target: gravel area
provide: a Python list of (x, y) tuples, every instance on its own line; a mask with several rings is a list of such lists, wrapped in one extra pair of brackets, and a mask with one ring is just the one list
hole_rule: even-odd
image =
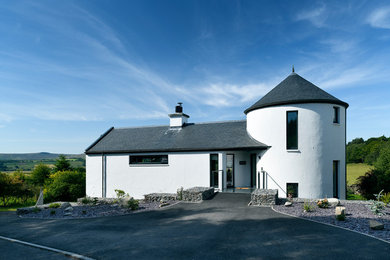
[[(139, 209), (133, 211), (130, 209), (121, 207), (117, 204), (90, 205), (81, 205), (76, 203), (72, 203), (72, 208), (71, 215), (65, 216), (66, 212), (64, 208), (52, 208), (42, 209), (38, 212), (32, 212), (27, 214), (19, 215), (20, 217), (25, 218), (55, 219), (63, 219), (84, 218), (88, 218), (110, 216), (115, 216), (122, 215), (131, 214), (144, 211), (156, 210), (162, 208), (160, 207), (161, 203), (159, 202), (148, 202), (140, 201), (139, 205)], [(165, 203), (164, 207), (178, 203), (177, 201), (169, 201)]]
[[(294, 202), (290, 208), (283, 205), (277, 205), (273, 206), (273, 209), (278, 212), (283, 213), (324, 223), (330, 224), (363, 233), (371, 235), (390, 242), (390, 208), (386, 207), (384, 211), (385, 215), (381, 216), (374, 215), (370, 210), (367, 202), (355, 202), (341, 201), (341, 206), (345, 206), (346, 216), (345, 221), (339, 221), (335, 219), (335, 208), (321, 208), (317, 207), (316, 203), (312, 201), (313, 211), (311, 212), (303, 212), (303, 202)], [(369, 226), (369, 220), (375, 220), (384, 224), (384, 230), (371, 230)]]

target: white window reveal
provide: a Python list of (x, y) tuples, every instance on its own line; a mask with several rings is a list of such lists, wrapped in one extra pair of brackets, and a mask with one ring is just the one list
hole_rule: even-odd
[(166, 154), (160, 155), (162, 154), (158, 155), (130, 155), (129, 161), (130, 165), (167, 165), (168, 163), (168, 155)]

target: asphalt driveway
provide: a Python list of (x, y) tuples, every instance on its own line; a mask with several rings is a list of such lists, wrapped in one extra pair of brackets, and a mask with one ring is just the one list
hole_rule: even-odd
[[(269, 208), (247, 207), (250, 194), (237, 194), (223, 193), (217, 195), (211, 200), (200, 203), (181, 203), (166, 209), (123, 216), (89, 219), (67, 220), (42, 220), (18, 218), (14, 213), (0, 213), (0, 235), (72, 252), (98, 259), (259, 259), (303, 258), (308, 259), (390, 259), (390, 244), (360, 234), (279, 214)], [(12, 253), (13, 247), (5, 244), (10, 242), (0, 241), (0, 259), (21, 259)], [(44, 252), (37, 249), (37, 253), (31, 252), (29, 259), (41, 259)], [(19, 255), (25, 249), (27, 253), (31, 248), (18, 246)]]

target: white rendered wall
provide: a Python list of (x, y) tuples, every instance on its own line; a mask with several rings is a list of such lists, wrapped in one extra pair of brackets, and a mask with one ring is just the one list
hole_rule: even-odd
[[(113, 155), (107, 155), (107, 174), (106, 172), (107, 197), (115, 197), (115, 189), (123, 190), (135, 198), (140, 199), (146, 194), (151, 193), (176, 193), (177, 189), (182, 186), (184, 189), (196, 186), (210, 187), (210, 157), (209, 153), (168, 153), (168, 165), (129, 165), (129, 154)], [(87, 167), (87, 176), (90, 170)]]
[[(320, 198), (333, 196), (333, 160), (339, 160), (339, 191), (338, 189), (339, 198), (345, 199), (345, 107), (331, 104), (295, 104), (293, 105), (276, 106), (259, 109), (252, 111), (247, 114), (247, 129), (250, 135), (257, 140), (271, 146), (268, 150), (263, 153), (261, 158), (256, 165), (259, 172), (262, 166), (267, 175), (267, 189), (279, 189), (279, 197), (285, 197), (286, 183), (298, 183), (298, 195), (302, 198)], [(298, 150), (292, 151), (286, 150), (286, 111), (298, 111)], [(336, 106), (340, 108), (340, 124), (333, 124), (333, 107)]]
[(86, 178), (86, 195), (92, 197), (102, 197), (102, 156), (100, 155), (87, 155), (86, 158), (86, 167), (87, 171)]

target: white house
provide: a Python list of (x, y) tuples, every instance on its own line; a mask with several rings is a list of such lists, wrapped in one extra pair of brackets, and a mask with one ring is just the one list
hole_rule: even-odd
[(346, 133), (346, 111), (348, 104), (334, 97), (293, 72), (289, 76), (253, 105), (244, 111), (247, 120), (206, 123), (188, 123), (189, 116), (184, 113), (180, 102), (174, 113), (169, 115), (171, 124), (163, 126), (123, 128), (111, 128), (86, 149), (86, 164), (87, 172), (86, 183), (88, 196), (103, 197), (115, 197), (115, 189), (123, 190), (136, 198), (142, 198), (144, 194), (159, 192), (175, 193), (179, 187), (188, 188), (196, 186), (214, 187), (221, 191), (232, 191), (242, 189), (278, 189), (279, 197), (286, 197), (288, 192), (301, 198), (346, 197), (346, 178), (345, 155)]

